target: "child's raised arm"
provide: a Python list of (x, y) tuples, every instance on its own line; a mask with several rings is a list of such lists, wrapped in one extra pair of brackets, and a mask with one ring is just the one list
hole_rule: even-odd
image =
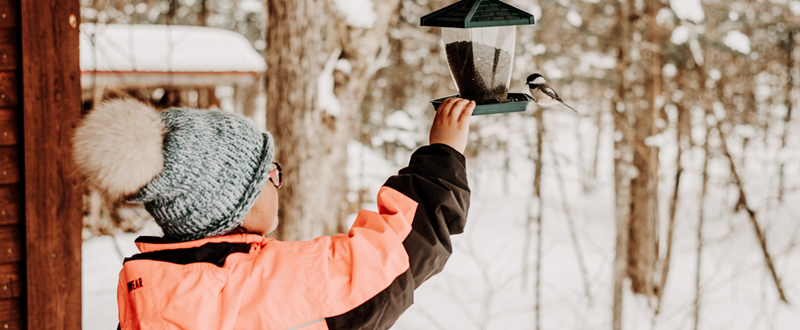
[(378, 195), (379, 213), (361, 211), (348, 235), (339, 235), (316, 242), (317, 249), (328, 244), (327, 268), (320, 270), (320, 281), (324, 283), (321, 292), (325, 317), (329, 329), (388, 329), (413, 302), (413, 291), (429, 278), (442, 270), (452, 251), (450, 235), (463, 232), (466, 221), (470, 192), (467, 182), (465, 160), (462, 154), (466, 146), (470, 116), (475, 106), (474, 102), (460, 99), (448, 99), (438, 108), (430, 134), (431, 145), (419, 148), (411, 157), (409, 165), (387, 180)]

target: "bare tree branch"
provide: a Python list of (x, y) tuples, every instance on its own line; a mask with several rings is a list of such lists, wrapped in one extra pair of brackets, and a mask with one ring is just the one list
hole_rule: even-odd
[(580, 270), (584, 288), (584, 294), (588, 300), (588, 304), (590, 307), (593, 303), (590, 286), (585, 263), (582, 252), (579, 245), (576, 232), (574, 220), (570, 211), (570, 208), (567, 202), (567, 196), (563, 178), (559, 170), (561, 166), (558, 159), (559, 158), (552, 150), (552, 148), (548, 148), (553, 158), (556, 165), (554, 169), (558, 181), (560, 197), (562, 205), (569, 227), (571, 240), (575, 251)]
[[(792, 29), (787, 29), (788, 31), (786, 55), (786, 71), (788, 74), (788, 81), (785, 87), (784, 101), (787, 111), (786, 115), (783, 122), (783, 130), (781, 138), (781, 150), (785, 149), (786, 145), (786, 140), (789, 124), (791, 122), (793, 106), (793, 101), (791, 95), (794, 89), (793, 70), (794, 33)], [(780, 163), (779, 178), (778, 201), (782, 201), (785, 189), (784, 184), (785, 179), (784, 168), (784, 163), (781, 159)]]
[(541, 195), (541, 191), (542, 147), (542, 142), (544, 133), (543, 116), (541, 110), (536, 112), (537, 132), (537, 163), (534, 184), (535, 194), (539, 203), (537, 210), (538, 213), (536, 217), (537, 225), (536, 269), (535, 296), (535, 330), (541, 330), (541, 263), (542, 251), (543, 227)]
[[(676, 158), (676, 168), (675, 183), (669, 211), (668, 228), (665, 258), (659, 262), (662, 264), (660, 278), (660, 282), (656, 288), (656, 298), (657, 300), (654, 315), (658, 315), (661, 308), (662, 299), (668, 276), (671, 259), (671, 255), (674, 235), (675, 218), (679, 194), (680, 182), (681, 177), (684, 170), (681, 163), (682, 155), (684, 151), (681, 142), (682, 134), (679, 126), (676, 136), (676, 142), (678, 146), (678, 152)], [(678, 124), (680, 126), (681, 117), (686, 115), (684, 107), (678, 107)]]
[(785, 295), (771, 257), (768, 251), (766, 243), (766, 238), (757, 220), (756, 212), (748, 206), (745, 193), (742, 182), (738, 173), (733, 159), (728, 150), (724, 132), (716, 125), (717, 130), (720, 136), (722, 151), (729, 161), (730, 167), (734, 182), (738, 188), (739, 196), (736, 207), (736, 211), (745, 210), (748, 214), (761, 247), (766, 265), (770, 272), (781, 300), (788, 305), (789, 303)]
[(596, 181), (597, 177), (597, 173), (600, 145), (601, 135), (603, 130), (602, 127), (602, 111), (598, 112), (596, 120), (597, 131), (595, 137), (595, 141), (593, 159), (591, 167), (591, 179)]
[(695, 288), (694, 313), (694, 330), (698, 330), (700, 314), (700, 292), (701, 270), (702, 260), (703, 238), (703, 230), (702, 232), (705, 217), (704, 212), (705, 198), (707, 190), (708, 178), (708, 162), (710, 158), (709, 143), (710, 129), (710, 125), (706, 124), (706, 136), (704, 146), (704, 159), (702, 177), (702, 184), (700, 200), (698, 225), (697, 232), (697, 239), (698, 243), (697, 248), (697, 260), (696, 265)]
[[(527, 211), (527, 218), (525, 228), (525, 233), (523, 245), (522, 262), (522, 277), (521, 286), (524, 290), (526, 286), (528, 275), (528, 261), (533, 228), (534, 223), (538, 223), (541, 216), (540, 207), (541, 209), (541, 201), (539, 185), (541, 177), (541, 172), (542, 162), (541, 158), (542, 142), (542, 132), (543, 126), (540, 121), (541, 116), (534, 114), (537, 127), (536, 131), (537, 137), (535, 149), (532, 144), (529, 157), (534, 163), (534, 174), (533, 187), (531, 196), (528, 200)], [(537, 261), (541, 251), (541, 244), (537, 244)], [(535, 275), (538, 277), (538, 273)]]

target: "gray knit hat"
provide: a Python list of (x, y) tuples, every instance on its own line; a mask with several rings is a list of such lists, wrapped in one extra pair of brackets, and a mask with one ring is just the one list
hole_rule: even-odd
[(182, 109), (170, 109), (162, 112), (161, 117), (167, 129), (163, 144), (164, 168), (160, 174), (138, 192), (130, 201), (141, 202), (163, 230), (166, 238), (178, 241), (184, 241), (216, 236), (227, 232), (240, 225), (262, 190), (267, 179), (267, 169), (274, 156), (273, 140), (269, 134), (262, 134), (242, 117), (218, 111)]
[[(268, 169), (274, 157), (274, 141), (269, 133), (262, 134), (242, 116), (211, 110), (173, 109), (162, 111), (159, 116), (152, 108), (135, 101), (125, 100), (120, 103), (106, 103), (91, 112), (76, 132), (75, 151), (78, 167), (88, 178), (89, 183), (94, 183), (111, 196), (119, 195), (133, 202), (141, 202), (163, 230), (166, 238), (173, 241), (185, 241), (221, 235), (240, 225), (262, 190), (268, 177)], [(153, 139), (153, 134), (141, 133), (160, 124), (162, 134)], [(94, 126), (102, 125), (104, 132), (97, 132)], [(150, 168), (142, 174), (140, 168)], [(153, 114), (161, 118), (157, 123)], [(141, 161), (149, 157), (155, 160)], [(147, 154), (141, 150), (151, 149)]]

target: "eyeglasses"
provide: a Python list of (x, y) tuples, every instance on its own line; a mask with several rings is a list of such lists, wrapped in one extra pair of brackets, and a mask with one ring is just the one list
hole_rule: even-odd
[(280, 164), (276, 161), (272, 161), (271, 168), (268, 173), (269, 180), (271, 181), (276, 188), (281, 188), (282, 184), (282, 173)]

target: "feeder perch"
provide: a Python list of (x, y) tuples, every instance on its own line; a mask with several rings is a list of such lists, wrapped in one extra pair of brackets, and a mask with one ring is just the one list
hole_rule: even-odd
[(431, 101), (435, 108), (446, 98), (457, 96), (477, 102), (473, 115), (524, 111), (530, 101), (526, 94), (520, 93), (508, 93), (514, 56), (516, 25), (527, 25), (534, 24), (534, 16), (500, 0), (463, 0), (422, 17), (421, 26), (441, 27), (443, 40), (451, 75), (460, 94), (436, 99)]

